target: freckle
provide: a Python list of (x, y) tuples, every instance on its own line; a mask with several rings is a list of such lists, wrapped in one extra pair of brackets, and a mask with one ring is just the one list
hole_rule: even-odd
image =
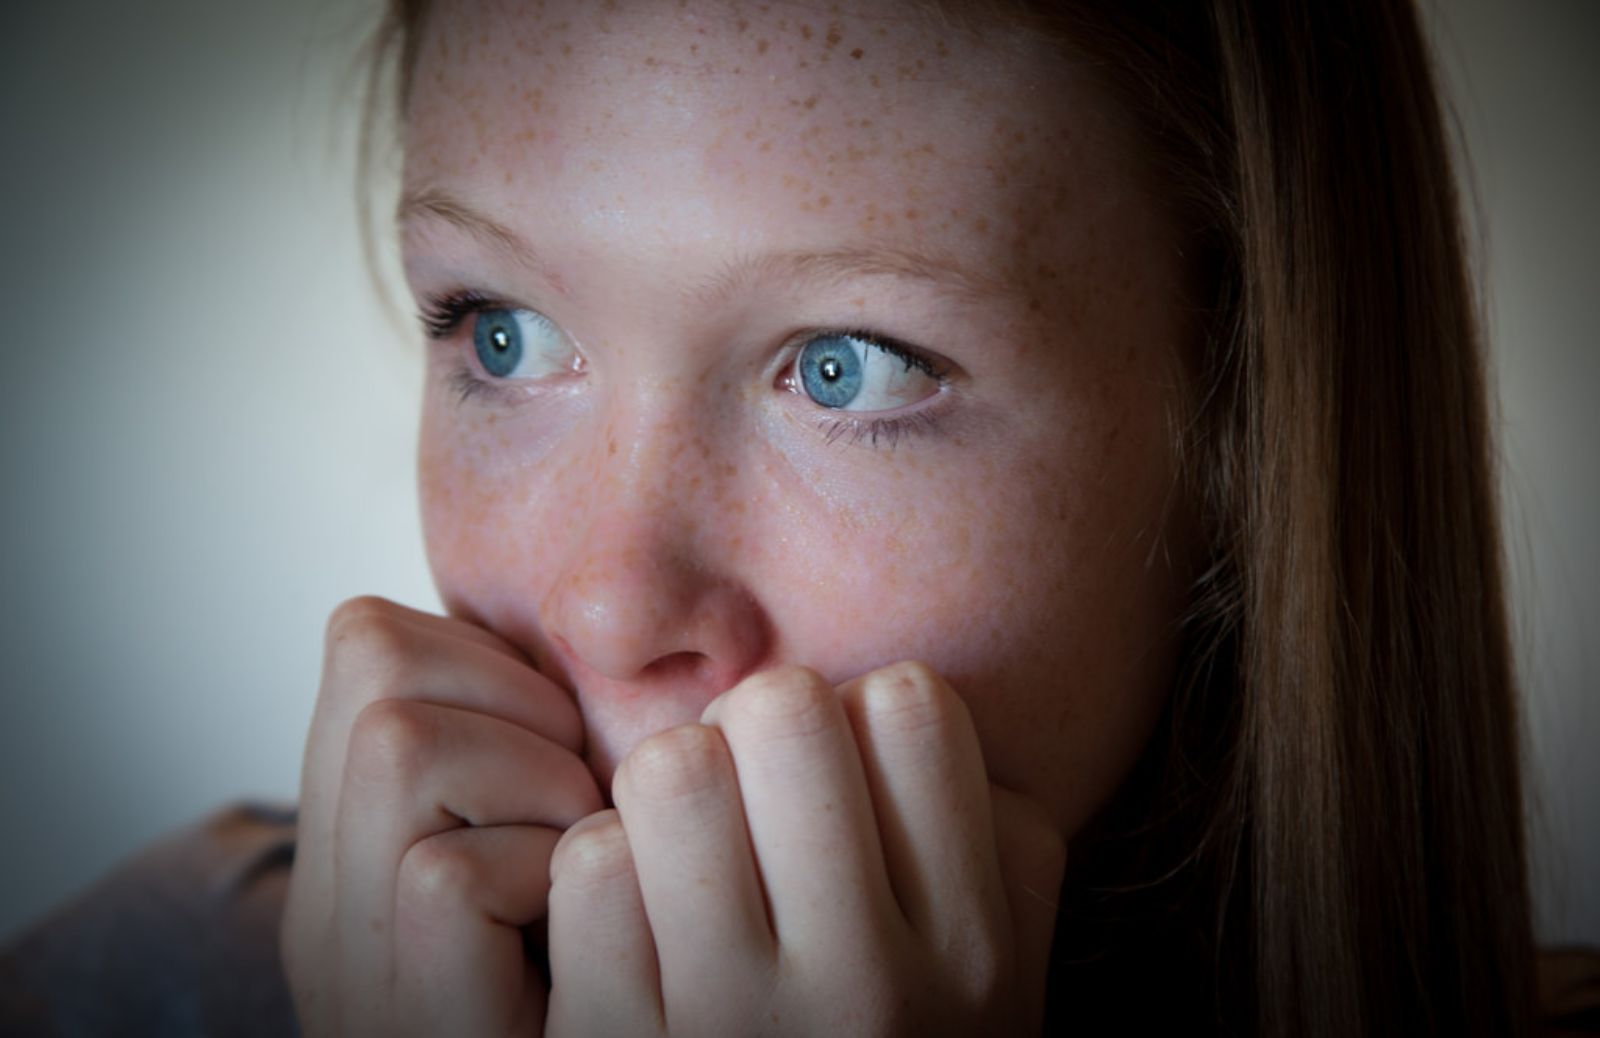
[(769, 152), (771, 148), (771, 140), (766, 140), (761, 143), (758, 150), (761, 152)]
[(748, 27), (748, 21), (742, 18), (739, 18), (736, 23), (736, 28), (739, 33), (742, 33), (746, 31)]
[(831, 202), (831, 197), (825, 194), (819, 197), (817, 204), (819, 208), (825, 208), (829, 206)]
[(698, 55), (698, 44), (690, 44), (690, 55)]
[(973, 224), (974, 229), (979, 233), (986, 233), (989, 228), (989, 222), (986, 217), (980, 215), (974, 219)]
[(863, 57), (864, 51), (860, 48), (855, 48), (850, 53), (851, 58), (859, 60)]
[(869, 82), (872, 87), (877, 88), (881, 88), (879, 76), (875, 73), (869, 75)]
[(572, 47), (570, 43), (563, 43), (561, 47), (561, 52), (563, 56), (570, 56), (572, 52)]
[(814, 108), (818, 99), (816, 95), (811, 95), (804, 101), (803, 105), (807, 110)]
[(813, 34), (813, 30), (809, 24), (801, 24), (801, 34), (804, 39), (808, 40), (812, 38)]
[(758, 54), (765, 54), (769, 48), (770, 45), (768, 40), (764, 39), (758, 39), (757, 44), (757, 48)]
[(943, 40), (937, 41), (936, 50), (938, 56), (942, 58), (949, 56), (949, 50), (946, 44)]
[(830, 49), (838, 45), (842, 38), (842, 31), (838, 23), (829, 24), (825, 39), (825, 46)]
[(905, 218), (909, 221), (913, 221), (919, 218), (920, 214), (915, 208), (907, 208), (904, 212)]

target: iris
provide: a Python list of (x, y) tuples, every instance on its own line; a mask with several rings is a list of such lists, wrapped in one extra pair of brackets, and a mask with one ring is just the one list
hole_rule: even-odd
[(806, 394), (817, 403), (827, 408), (844, 408), (860, 394), (863, 381), (864, 353), (849, 336), (825, 335), (812, 340), (803, 348), (798, 361), (799, 374)]
[(523, 354), (522, 331), (512, 311), (501, 309), (486, 309), (479, 312), (474, 323), (473, 336), (477, 356), (486, 372), (496, 377), (507, 377), (517, 369)]

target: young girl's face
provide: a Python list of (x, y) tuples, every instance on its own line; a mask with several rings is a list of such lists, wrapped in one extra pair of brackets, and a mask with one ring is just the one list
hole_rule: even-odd
[(798, 4), (623, 2), (483, 3), (445, 0), (423, 27), (408, 114), (402, 219), (408, 280), (435, 321), (419, 453), (427, 552), (448, 610), (508, 637), (575, 697), (587, 727), (587, 758), (603, 785), (629, 749), (650, 733), (691, 720), (743, 675), (784, 662), (806, 664), (836, 684), (902, 658), (930, 663), (969, 704), (992, 780), (1038, 798), (1069, 835), (1109, 795), (1145, 742), (1171, 682), (1185, 561), (1173, 442), (1183, 401), (1180, 249), (1105, 98), (1058, 49), (1017, 30), (959, 31), (893, 1), (850, 4), (850, 16)]

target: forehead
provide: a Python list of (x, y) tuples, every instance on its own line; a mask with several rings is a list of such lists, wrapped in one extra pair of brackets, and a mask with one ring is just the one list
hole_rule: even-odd
[(753, 239), (780, 228), (792, 238), (796, 213), (816, 236), (944, 236), (952, 248), (994, 247), (1014, 256), (1018, 242), (1063, 215), (1090, 222), (1113, 202), (1120, 177), (1103, 100), (1055, 47), (1025, 31), (997, 25), (980, 32), (947, 24), (917, 3), (874, 2), (833, 5), (626, 0), (525, 3), (448, 0), (435, 6), (419, 45), (408, 124), (406, 179), (411, 190), (445, 184), (506, 217), (548, 215), (552, 203), (586, 219), (594, 233), (608, 224), (675, 237), (736, 226)]

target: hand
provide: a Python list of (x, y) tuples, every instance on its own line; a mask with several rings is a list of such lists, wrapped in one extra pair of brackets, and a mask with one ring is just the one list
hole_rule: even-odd
[(377, 598), (345, 602), (329, 620), (323, 678), (304, 761), (298, 843), (282, 931), (282, 956), (302, 1029), (307, 1035), (538, 1035), (545, 1013), (545, 991), (524, 950), (521, 928), (544, 916), (551, 854), (562, 830), (603, 806), (595, 782), (581, 760), (582, 724), (572, 700), (500, 638), (471, 624), (418, 612)]
[(625, 759), (612, 782), (616, 807), (569, 829), (554, 853), (549, 919), (552, 984), (547, 1030), (552, 1035), (1012, 1034), (1038, 1030), (1042, 1016), (1044, 975), (1066, 850), (1060, 836), (1036, 804), (988, 782), (974, 729), (963, 702), (937, 675), (919, 664), (899, 664), (834, 689), (808, 670), (789, 668), (754, 675), (710, 704), (700, 722), (652, 735)]

